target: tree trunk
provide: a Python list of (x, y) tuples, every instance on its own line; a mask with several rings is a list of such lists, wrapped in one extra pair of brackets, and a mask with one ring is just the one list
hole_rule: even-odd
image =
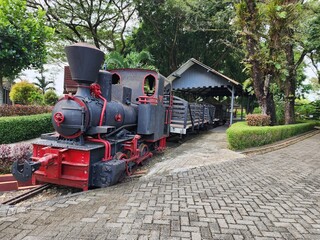
[(295, 113), (294, 109), (295, 101), (295, 77), (293, 76), (290, 77), (290, 73), (286, 80), (285, 87), (284, 85), (285, 99), (285, 124), (294, 124), (295, 122)]
[(3, 105), (4, 101), (3, 97), (4, 93), (3, 84), (3, 78), (4, 77), (0, 76), (0, 105)]
[(270, 92), (267, 96), (267, 115), (271, 116), (270, 117), (270, 125), (272, 125), (272, 126), (276, 124), (276, 113), (275, 104), (273, 96), (272, 92), (271, 94)]
[(257, 94), (256, 94), (258, 101), (261, 108), (262, 114), (265, 114), (270, 116), (270, 125), (272, 126), (276, 124), (276, 116), (275, 105), (272, 93), (266, 93), (268, 94), (264, 95), (257, 96)]
[[(288, 76), (286, 77), (286, 81), (284, 85), (285, 103), (285, 124), (294, 124), (295, 122), (295, 113), (294, 108), (295, 100), (296, 80), (296, 71), (295, 67), (293, 45), (290, 43), (288, 43), (285, 48), (286, 54), (286, 58), (288, 66)], [(290, 31), (290, 35), (293, 35), (292, 31)]]
[[(275, 106), (273, 98), (273, 94), (270, 93), (270, 76), (262, 69), (262, 65), (260, 60), (258, 56), (259, 46), (260, 42), (255, 38), (253, 34), (246, 34), (246, 45), (248, 52), (247, 59), (251, 59), (249, 61), (251, 65), (251, 76), (253, 80), (253, 85), (255, 94), (259, 104), (262, 110), (262, 114), (270, 115), (271, 125), (276, 124)], [(246, 25), (244, 26), (245, 32), (251, 33), (258, 32), (259, 28), (257, 20), (258, 11), (254, 0), (247, 0), (246, 3), (248, 15), (247, 19), (245, 19)]]
[(269, 77), (267, 77), (263, 78), (264, 75), (260, 67), (260, 63), (257, 61), (252, 61), (252, 74), (254, 90), (257, 99), (260, 107), (261, 107), (262, 113), (270, 116), (270, 125), (275, 125), (276, 123), (276, 116), (275, 105), (273, 97), (273, 95), (270, 91), (270, 81)]

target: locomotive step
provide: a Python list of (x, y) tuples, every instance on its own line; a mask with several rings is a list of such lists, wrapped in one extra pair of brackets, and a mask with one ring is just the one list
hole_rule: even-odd
[(67, 165), (75, 166), (84, 167), (88, 167), (89, 165), (90, 164), (85, 164), (72, 162), (66, 161), (62, 161), (62, 164)]
[(67, 175), (61, 175), (61, 179), (64, 179), (76, 181), (86, 181), (89, 179), (85, 178), (78, 177)]

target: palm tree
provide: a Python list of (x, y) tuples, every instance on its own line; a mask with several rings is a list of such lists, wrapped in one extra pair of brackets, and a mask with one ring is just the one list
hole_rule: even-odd
[(34, 85), (36, 85), (41, 91), (43, 95), (47, 90), (55, 90), (55, 87), (51, 86), (48, 85), (53, 84), (54, 84), (54, 81), (46, 81), (46, 79), (44, 75), (45, 70), (43, 69), (45, 68), (41, 68), (40, 71), (40, 77), (36, 77), (36, 78), (38, 82), (35, 82)]
[(141, 68), (145, 69), (156, 70), (156, 67), (150, 64), (153, 62), (153, 58), (151, 54), (147, 51), (144, 50), (140, 52), (132, 52), (125, 56), (120, 54), (119, 52), (112, 52), (107, 55), (106, 56), (105, 65), (106, 65), (108, 69), (127, 68)]

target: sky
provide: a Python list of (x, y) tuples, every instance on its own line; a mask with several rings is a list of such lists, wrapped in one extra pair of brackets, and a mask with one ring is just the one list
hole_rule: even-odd
[[(309, 59), (306, 59), (305, 61), (308, 67), (306, 68), (305, 69), (305, 73), (307, 77), (307, 79), (305, 81), (307, 84), (311, 82), (308, 81), (312, 78), (317, 77), (316, 74), (316, 72)], [(316, 94), (315, 93), (311, 93), (311, 94), (306, 95), (306, 98), (311, 101), (319, 100)]]

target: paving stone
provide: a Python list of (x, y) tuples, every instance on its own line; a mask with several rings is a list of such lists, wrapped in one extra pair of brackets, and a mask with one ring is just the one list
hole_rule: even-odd
[(98, 221), (98, 219), (96, 218), (82, 218), (81, 221), (84, 222), (94, 223)]
[(159, 175), (146, 179), (142, 179), (124, 183), (104, 189), (99, 189), (68, 197), (53, 200), (26, 208), (0, 208), (0, 239), (7, 239), (163, 239), (320, 239), (320, 209), (319, 205), (320, 193), (319, 189), (320, 183), (320, 152), (316, 150), (319, 146), (320, 134), (286, 148), (265, 154), (242, 159), (217, 163), (165, 175)]

